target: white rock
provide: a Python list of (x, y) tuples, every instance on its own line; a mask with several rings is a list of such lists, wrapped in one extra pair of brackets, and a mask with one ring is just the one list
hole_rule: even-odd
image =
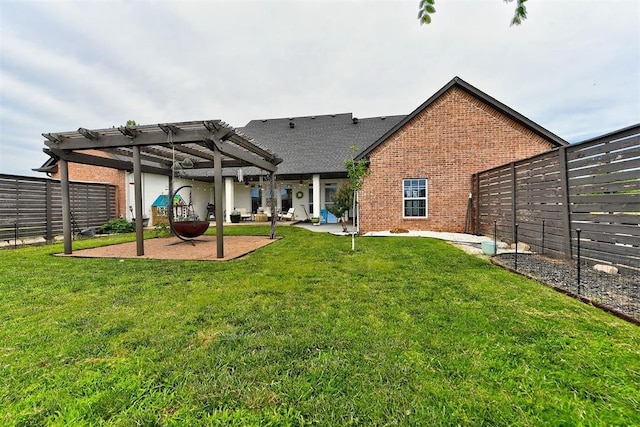
[(610, 274), (618, 274), (618, 269), (614, 266), (610, 265), (598, 264), (597, 264), (593, 267), (595, 271), (596, 270), (604, 272)]
[[(530, 250), (530, 245), (527, 244), (522, 242), (518, 242), (517, 247), (518, 251), (521, 252), (525, 252)], [(516, 248), (516, 244), (515, 243), (511, 243), (509, 246), (510, 249), (514, 249)]]

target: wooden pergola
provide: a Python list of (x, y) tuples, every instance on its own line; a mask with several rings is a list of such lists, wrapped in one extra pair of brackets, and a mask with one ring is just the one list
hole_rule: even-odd
[[(68, 162), (112, 168), (133, 172), (134, 178), (136, 238), (138, 256), (144, 255), (142, 190), (142, 172), (167, 176), (169, 180), (169, 194), (173, 192), (173, 172), (177, 163), (196, 169), (212, 169), (214, 179), (217, 257), (224, 258), (223, 230), (222, 169), (246, 166), (255, 166), (270, 173), (271, 189), (273, 194), (277, 166), (282, 160), (271, 151), (261, 147), (255, 142), (221, 120), (209, 120), (123, 127), (92, 130), (83, 128), (70, 132), (41, 134), (46, 138), (44, 152), (58, 160), (60, 167), (63, 218), (64, 254), (72, 254), (72, 239)], [(272, 218), (272, 239), (275, 231), (275, 214)], [(105, 158), (94, 151), (107, 153)]]

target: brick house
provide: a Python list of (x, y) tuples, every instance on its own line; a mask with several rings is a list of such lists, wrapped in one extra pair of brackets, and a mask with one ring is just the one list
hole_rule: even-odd
[[(351, 113), (253, 120), (238, 130), (282, 158), (277, 174), (277, 209), (285, 211), (295, 207), (295, 219), (327, 215), (326, 208), (340, 183), (348, 179), (344, 161), (353, 155), (350, 147), (357, 146), (357, 159), (368, 159), (370, 172), (359, 197), (360, 233), (400, 228), (411, 230), (464, 231), (472, 174), (496, 166), (531, 156), (568, 143), (560, 138), (462, 80), (456, 77), (411, 113), (406, 115), (364, 118), (356, 118)], [(237, 169), (223, 169), (224, 189), (224, 209), (227, 222), (232, 210), (237, 208), (255, 213), (267, 200), (262, 172), (256, 168), (247, 167), (239, 174)], [(133, 204), (129, 190), (130, 172), (82, 165), (70, 164), (70, 179), (98, 182), (109, 182), (118, 186), (118, 212), (130, 216), (125, 207)], [(197, 212), (205, 212), (207, 203), (212, 202), (212, 171), (205, 169), (182, 170), (174, 185), (192, 184), (193, 203)], [(168, 190), (167, 176), (143, 174), (144, 215), (151, 217), (151, 202)], [(56, 161), (52, 160), (37, 171), (52, 172)]]
[(562, 145), (567, 145), (565, 141), (460, 79), (456, 77), (376, 141), (360, 153), (356, 159), (369, 159), (369, 174), (360, 195), (360, 231), (364, 232), (397, 229), (464, 232), (473, 173), (534, 155)]

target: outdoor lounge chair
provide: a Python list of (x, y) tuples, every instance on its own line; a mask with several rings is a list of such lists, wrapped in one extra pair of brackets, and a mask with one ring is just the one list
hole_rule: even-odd
[(295, 216), (294, 215), (295, 208), (291, 208), (285, 213), (280, 213), (279, 215), (279, 219), (282, 220), (287, 220), (291, 221), (294, 220)]
[(238, 208), (237, 210), (240, 214), (241, 219), (242, 221), (246, 220), (250, 220), (252, 216), (251, 213), (247, 212), (246, 208)]

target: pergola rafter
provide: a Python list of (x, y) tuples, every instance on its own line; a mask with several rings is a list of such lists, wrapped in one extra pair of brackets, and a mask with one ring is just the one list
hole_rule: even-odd
[[(46, 138), (44, 151), (61, 162), (61, 179), (63, 183), (63, 213), (65, 253), (71, 254), (71, 230), (68, 187), (68, 162), (91, 165), (130, 171), (134, 173), (136, 231), (139, 256), (144, 255), (141, 175), (147, 173), (169, 176), (170, 193), (173, 185), (172, 179), (177, 162), (195, 169), (212, 168), (214, 176), (217, 238), (217, 257), (224, 257), (222, 229), (223, 225), (222, 196), (222, 168), (229, 167), (255, 166), (270, 173), (273, 179), (281, 159), (268, 149), (262, 147), (221, 120), (208, 120), (136, 126), (127, 126), (93, 130), (82, 128), (72, 132), (41, 134)], [(95, 151), (112, 154), (116, 157), (95, 155)]]

